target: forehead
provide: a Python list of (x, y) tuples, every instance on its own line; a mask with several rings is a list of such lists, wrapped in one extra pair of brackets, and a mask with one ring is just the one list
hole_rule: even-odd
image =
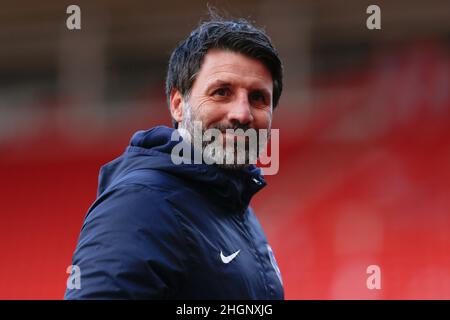
[(266, 66), (260, 61), (254, 58), (249, 57), (242, 54), (226, 50), (212, 49), (206, 54), (202, 65), (196, 78), (196, 82), (203, 87), (215, 83), (219, 80), (224, 82), (228, 82), (239, 85), (265, 88), (271, 92), (272, 90), (272, 77), (270, 72)]

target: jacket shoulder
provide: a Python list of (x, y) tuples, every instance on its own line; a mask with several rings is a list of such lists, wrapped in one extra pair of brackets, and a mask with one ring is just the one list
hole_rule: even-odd
[(119, 179), (108, 188), (105, 191), (113, 189), (120, 187), (121, 188), (128, 186), (142, 186), (148, 188), (152, 192), (159, 192), (163, 193), (168, 194), (172, 193), (175, 188), (179, 187), (183, 184), (182, 180), (174, 175), (164, 171), (155, 169), (138, 169), (129, 172)]
[(79, 266), (82, 276), (80, 290), (67, 290), (65, 298), (69, 299), (154, 298), (162, 298), (169, 297), (184, 277), (187, 263), (184, 232), (175, 213), (164, 199), (165, 193), (146, 185), (134, 184), (123, 184), (102, 195), (103, 199), (98, 199), (96, 206), (90, 209), (82, 228), (77, 246), (71, 264)]

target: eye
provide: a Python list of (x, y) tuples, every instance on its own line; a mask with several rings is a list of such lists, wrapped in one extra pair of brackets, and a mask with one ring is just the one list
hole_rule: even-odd
[(266, 100), (267, 100), (265, 95), (260, 91), (255, 91), (251, 93), (250, 92), (249, 100), (252, 101), (253, 101), (259, 104), (266, 104)]
[(231, 93), (230, 89), (226, 87), (222, 87), (217, 89), (213, 92), (213, 94), (214, 96), (225, 97), (229, 96)]

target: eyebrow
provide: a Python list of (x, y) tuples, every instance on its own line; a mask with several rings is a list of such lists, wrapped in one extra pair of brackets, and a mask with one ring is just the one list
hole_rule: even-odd
[[(206, 88), (208, 90), (209, 90), (214, 87), (219, 87), (224, 86), (226, 87), (233, 86), (233, 82), (231, 81), (217, 79), (209, 83), (207, 83)], [(251, 86), (252, 90), (250, 91), (260, 91), (268, 95), (270, 95), (270, 90), (262, 86), (256, 85)]]
[(232, 83), (230, 81), (226, 81), (218, 79), (206, 84), (206, 88), (209, 89), (213, 87), (224, 86), (232, 86)]

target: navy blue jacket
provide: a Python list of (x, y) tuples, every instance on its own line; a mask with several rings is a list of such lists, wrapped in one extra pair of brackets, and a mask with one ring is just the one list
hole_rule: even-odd
[(252, 196), (266, 185), (256, 166), (239, 170), (225, 170), (214, 165), (198, 164), (175, 164), (171, 161), (170, 152), (177, 141), (171, 141), (171, 135), (174, 129), (160, 126), (149, 130), (136, 132), (124, 154), (101, 168), (99, 179), (98, 196), (86, 215), (72, 262), (81, 271), (80, 288), (66, 289), (65, 299), (284, 299), (284, 294), (280, 273), (265, 235), (249, 204)]

